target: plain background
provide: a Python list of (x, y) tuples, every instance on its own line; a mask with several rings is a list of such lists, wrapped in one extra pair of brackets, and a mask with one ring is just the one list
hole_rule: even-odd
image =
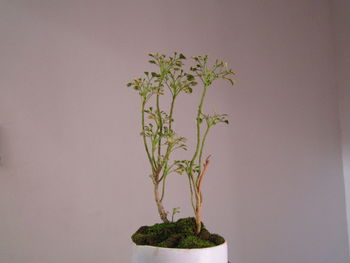
[[(0, 263), (57, 263), (130, 262), (130, 236), (139, 226), (159, 221), (153, 200), (149, 169), (139, 133), (140, 128), (139, 99), (135, 92), (125, 87), (126, 83), (150, 67), (147, 63), (147, 53), (154, 51), (169, 53), (176, 50), (189, 56), (207, 53), (214, 58), (224, 58), (238, 74), (236, 87), (232, 88), (220, 83), (210, 90), (205, 110), (229, 113), (231, 125), (217, 127), (208, 139), (206, 154), (214, 154), (204, 185), (205, 199), (203, 220), (211, 231), (224, 235), (229, 244), (229, 258), (232, 263), (349, 263), (346, 224), (346, 211), (341, 149), (347, 149), (349, 140), (343, 129), (343, 148), (341, 144), (340, 117), (348, 128), (349, 104), (343, 99), (340, 116), (337, 88), (341, 87), (339, 97), (348, 97), (348, 67), (349, 43), (344, 41), (348, 27), (342, 23), (347, 18), (346, 1), (306, 0), (236, 0), (156, 1), (0, 0), (0, 150), (2, 157), (0, 180)], [(181, 119), (174, 127), (193, 144), (195, 128), (193, 118), (199, 94), (195, 92), (190, 96), (182, 96), (175, 112), (175, 118)], [(170, 178), (166, 201), (167, 210), (180, 205), (182, 217), (191, 216), (186, 179), (175, 174)]]
[(350, 73), (349, 75), (350, 67), (350, 13), (350, 1), (344, 0), (338, 0), (333, 2), (332, 3), (332, 15), (334, 23), (334, 28), (336, 59), (336, 78), (339, 97), (339, 102), (341, 126), (342, 149), (343, 161), (343, 171), (345, 180), (346, 192), (348, 227), (348, 236), (350, 236), (350, 182)]

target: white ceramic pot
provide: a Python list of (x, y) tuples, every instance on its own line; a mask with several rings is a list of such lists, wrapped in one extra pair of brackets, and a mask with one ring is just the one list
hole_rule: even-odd
[(227, 244), (226, 242), (222, 244), (214, 247), (194, 249), (163, 248), (162, 247), (146, 246), (142, 246), (133, 244), (132, 263), (228, 263), (227, 254)]

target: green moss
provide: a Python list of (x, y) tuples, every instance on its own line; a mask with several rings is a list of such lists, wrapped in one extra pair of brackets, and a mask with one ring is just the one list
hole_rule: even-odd
[(152, 233), (154, 234), (147, 234), (146, 237), (147, 245), (155, 246), (159, 243), (163, 241), (165, 238), (163, 236), (159, 235)]
[(225, 239), (221, 236), (217, 234), (211, 234), (209, 238), (209, 242), (210, 241), (216, 245), (219, 245), (224, 243), (225, 241)]
[(181, 239), (178, 245), (178, 248), (202, 248), (211, 247), (216, 245), (209, 241), (203, 240), (197, 236), (191, 235), (189, 236), (187, 236)]
[(155, 234), (160, 236), (167, 237), (173, 233), (177, 232), (176, 231), (176, 227), (175, 223), (163, 223), (159, 224), (156, 224), (152, 226), (147, 228), (145, 231), (146, 234)]
[(202, 229), (201, 231), (198, 235), (199, 237), (204, 240), (209, 240), (211, 234), (210, 233), (207, 229), (203, 228)]
[(132, 236), (132, 241), (138, 245), (148, 245), (161, 247), (176, 248), (200, 248), (209, 247), (221, 244), (224, 242), (224, 239), (220, 236), (216, 234), (211, 234), (205, 227), (203, 223), (201, 232), (197, 235), (196, 232), (196, 226), (194, 218), (183, 218), (174, 223), (166, 223), (156, 224), (152, 226), (143, 226), (138, 229)]
[[(196, 223), (194, 218), (193, 217), (189, 217), (187, 218), (183, 218), (178, 220), (176, 223), (177, 232), (179, 233), (183, 233), (195, 235), (196, 233)], [(205, 228), (204, 224), (202, 222), (202, 228)]]
[(146, 232), (149, 227), (147, 226), (141, 226), (136, 232), (136, 233), (145, 234), (146, 234)]
[(147, 237), (146, 235), (139, 233), (136, 232), (136, 233), (131, 236), (133, 237), (131, 237), (133, 242), (139, 245), (146, 245), (148, 244)]
[(159, 243), (158, 246), (161, 247), (172, 248), (177, 247), (179, 242), (182, 237), (182, 235), (180, 234), (173, 234), (165, 240)]

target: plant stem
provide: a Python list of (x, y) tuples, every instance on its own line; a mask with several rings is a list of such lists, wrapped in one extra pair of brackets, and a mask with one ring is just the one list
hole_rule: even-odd
[[(190, 163), (189, 172), (188, 176), (190, 181), (191, 198), (192, 204), (193, 204), (193, 196), (195, 196), (196, 202), (196, 206), (192, 205), (194, 209), (196, 219), (197, 233), (199, 233), (201, 228), (201, 223), (200, 219), (202, 203), (201, 205), (201, 199), (200, 188), (198, 189), (196, 182), (200, 176), (201, 174), (199, 173), (196, 181), (195, 179), (194, 179), (192, 171), (193, 164), (198, 154), (200, 148), (201, 142), (201, 134), (200, 123), (201, 125), (200, 117), (202, 113), (202, 109), (204, 101), (206, 95), (207, 87), (208, 87), (204, 81), (204, 86), (197, 112), (196, 124), (197, 128), (197, 138), (196, 149), (194, 154)], [(199, 162), (199, 166), (201, 165)], [(206, 133), (207, 135), (207, 130)], [(192, 181), (192, 186), (191, 184)], [(192, 188), (193, 185), (193, 190)]]
[(195, 218), (196, 224), (196, 228), (197, 234), (199, 234), (201, 230), (201, 218), (202, 204), (202, 200), (201, 187), (202, 181), (206, 173), (207, 168), (209, 164), (209, 162), (210, 154), (206, 159), (202, 173), (200, 174), (199, 181), (197, 185), (196, 200)]
[(167, 213), (164, 208), (161, 198), (159, 196), (159, 182), (158, 182), (155, 180), (153, 180), (154, 186), (154, 195), (156, 203), (161, 220), (165, 223), (169, 222), (168, 218), (167, 217)]
[(145, 128), (145, 116), (144, 118), (145, 112), (145, 105), (146, 101), (144, 100), (143, 99), (142, 106), (142, 133), (144, 145), (145, 149), (147, 153), (148, 158), (152, 168), (152, 172), (154, 173), (156, 168), (155, 169), (154, 161), (151, 156), (148, 147), (146, 137), (145, 132), (144, 134)]
[(198, 199), (200, 198), (197, 198), (195, 215), (196, 227), (196, 233), (199, 234), (201, 230), (201, 216), (202, 206), (202, 202)]
[[(171, 150), (171, 144), (169, 144), (167, 149), (166, 153), (162, 166), (159, 167), (162, 168), (163, 168), (163, 174), (159, 181), (160, 183), (163, 179), (162, 194), (160, 200), (162, 201), (164, 196), (165, 190), (165, 182), (167, 175), (168, 165), (168, 161)], [(176, 97), (176, 95), (173, 95), (172, 98), (169, 114), (169, 132), (171, 132), (172, 117), (173, 113), (174, 105)], [(164, 165), (164, 169), (163, 167)]]
[[(193, 176), (192, 174), (190, 175), (192, 180), (193, 180), (193, 185), (196, 202), (195, 212), (196, 230), (197, 234), (199, 234), (201, 230), (201, 218), (202, 202), (200, 184), (206, 170), (207, 162), (202, 174), (200, 173), (201, 169), (200, 167), (201, 163), (202, 153), (203, 148), (205, 139), (208, 133), (208, 127), (203, 138), (202, 143), (200, 141), (201, 138), (200, 133), (200, 126), (201, 122), (200, 120), (200, 116), (202, 113), (202, 109), (207, 89), (208, 86), (206, 82), (203, 82), (204, 86), (203, 91), (201, 98), (200, 103), (198, 107), (196, 122), (197, 122), (197, 139), (196, 150), (190, 164), (190, 173), (192, 173), (192, 167), (193, 163), (197, 157), (200, 146), (201, 145), (201, 149), (199, 159), (199, 173), (195, 184)], [(198, 181), (198, 177), (199, 179), (200, 177), (199, 182)]]
[(160, 161), (161, 155), (161, 137), (163, 125), (162, 124), (162, 119), (160, 109), (159, 101), (159, 97), (160, 97), (158, 93), (156, 99), (156, 104), (158, 116), (159, 126), (159, 133), (158, 133), (160, 137), (159, 139), (158, 146), (158, 162)]
[[(201, 174), (201, 166), (200, 166), (202, 162), (203, 149), (205, 144), (206, 138), (208, 134), (210, 128), (210, 124), (209, 126), (208, 124), (204, 135), (202, 141), (201, 145), (200, 150), (198, 161), (199, 167), (199, 174)], [(197, 178), (197, 182), (198, 184), (199, 177)]]
[(193, 178), (188, 175), (189, 184), (190, 188), (191, 203), (194, 213), (196, 209), (195, 210), (195, 206), (193, 198), (194, 195), (193, 190), (193, 186), (194, 188), (196, 187), (191, 185), (193, 185), (192, 179)]
[(211, 155), (209, 155), (206, 159), (205, 163), (204, 164), (203, 172), (201, 174), (198, 184), (197, 189), (198, 187), (198, 192), (202, 193), (201, 192), (201, 187), (202, 181), (203, 179), (210, 161), (209, 158), (210, 160)]
[(172, 120), (173, 122), (172, 118), (174, 106), (175, 101), (176, 97), (176, 95), (174, 95), (173, 94), (170, 108), (169, 117), (169, 131), (171, 131), (172, 127)]
[(197, 124), (197, 139), (196, 150), (192, 158), (192, 159), (190, 164), (191, 168), (194, 162), (196, 157), (197, 157), (200, 145), (200, 140), (201, 138), (200, 133), (201, 135), (200, 125), (200, 116), (202, 112), (202, 109), (207, 89), (207, 85), (204, 85), (203, 92), (201, 98), (200, 103), (198, 107), (196, 122)]

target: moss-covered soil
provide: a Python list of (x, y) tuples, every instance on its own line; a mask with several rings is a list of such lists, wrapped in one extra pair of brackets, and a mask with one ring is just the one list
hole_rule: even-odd
[(196, 228), (195, 219), (190, 217), (191, 218), (182, 218), (175, 222), (168, 223), (164, 223), (156, 224), (152, 226), (143, 226), (138, 229), (132, 236), (132, 241), (138, 245), (147, 245), (160, 247), (173, 248), (203, 248), (216, 246), (221, 244), (225, 242), (224, 238), (217, 234), (211, 234), (205, 227), (202, 222), (202, 229), (200, 233), (196, 235)]

